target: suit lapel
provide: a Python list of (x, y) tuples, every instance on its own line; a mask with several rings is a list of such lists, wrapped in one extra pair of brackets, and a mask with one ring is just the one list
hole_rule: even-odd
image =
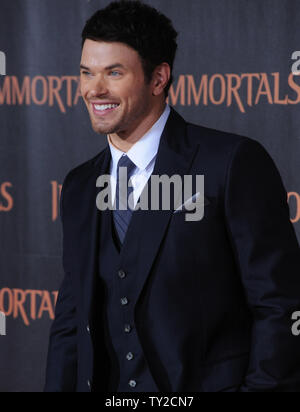
[[(122, 257), (132, 253), (131, 249), (134, 244), (137, 249), (137, 254), (138, 260), (136, 282), (137, 298), (136, 303), (149, 275), (156, 256), (157, 256), (173, 212), (174, 202), (171, 197), (171, 210), (166, 211), (142, 210), (135, 211), (132, 218), (122, 250)], [(176, 174), (182, 177), (189, 173), (196, 151), (197, 147), (188, 143), (186, 131), (186, 122), (172, 109), (171, 113), (161, 138), (154, 170), (152, 174), (157, 176), (167, 175), (170, 177)]]
[(85, 178), (81, 179), (79, 187), (81, 204), (82, 206), (78, 215), (80, 218), (81, 226), (80, 234), (76, 234), (80, 239), (80, 247), (78, 251), (81, 257), (80, 261), (81, 265), (80, 272), (80, 282), (84, 298), (85, 312), (90, 320), (91, 311), (93, 304), (94, 294), (97, 277), (98, 269), (99, 232), (101, 221), (101, 214), (96, 206), (96, 198), (99, 190), (96, 186), (96, 182), (99, 176), (109, 173), (110, 160), (111, 158), (109, 147), (108, 146), (93, 163), (91, 168)]

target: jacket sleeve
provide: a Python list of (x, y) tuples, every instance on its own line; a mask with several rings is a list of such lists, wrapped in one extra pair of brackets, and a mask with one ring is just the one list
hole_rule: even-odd
[(239, 269), (246, 297), (253, 320), (250, 360), (248, 371), (243, 384), (240, 388), (241, 392), (300, 392), (300, 359), (299, 340), (292, 333), (292, 314), (300, 309), (300, 249), (293, 226), (290, 219), (287, 194), (278, 171), (271, 157), (259, 143), (249, 139), (245, 139), (239, 143), (232, 156), (226, 177), (225, 194), (225, 214), (229, 236)]
[[(76, 312), (76, 308), (72, 285), (71, 274), (66, 271), (66, 266), (64, 263), (65, 276), (60, 289), (56, 306), (55, 318), (50, 333), (50, 337), (48, 353), (46, 376), (45, 392), (75, 392), (77, 385), (77, 335)], [(64, 228), (64, 223), (63, 200), (66, 183), (65, 181), (62, 192), (60, 206), (62, 223)]]

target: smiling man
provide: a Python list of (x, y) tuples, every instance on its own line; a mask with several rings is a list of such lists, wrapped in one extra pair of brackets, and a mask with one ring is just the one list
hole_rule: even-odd
[[(189, 124), (166, 104), (177, 46), (177, 34), (168, 18), (149, 6), (137, 1), (114, 2), (90, 18), (82, 32), (81, 91), (95, 132), (107, 135), (107, 146), (99, 155), (70, 172), (64, 182), (61, 200), (61, 214), (63, 226), (63, 260), (65, 275), (57, 302), (56, 317), (51, 330), (45, 391), (68, 392), (193, 392), (268, 392), (300, 390), (300, 354), (298, 342), (291, 332), (293, 312), (300, 310), (300, 252), (294, 229), (290, 221), (287, 194), (275, 164), (263, 147), (254, 140)], [(136, 210), (121, 207), (120, 168), (127, 170), (136, 204), (152, 176), (192, 176), (205, 175), (205, 217), (200, 221), (186, 222), (184, 211), (179, 213), (175, 210)], [(98, 176), (111, 175), (114, 210), (99, 211), (96, 206)]]
[(111, 141), (117, 148), (126, 152), (154, 125), (164, 111), (166, 106), (165, 100), (162, 96), (167, 83), (170, 77), (170, 66), (164, 62), (155, 69), (151, 83), (145, 82), (145, 75), (140, 56), (132, 47), (119, 42), (109, 43), (87, 39), (83, 46), (81, 69), (81, 92), (90, 114), (92, 125), (96, 133), (110, 134)]

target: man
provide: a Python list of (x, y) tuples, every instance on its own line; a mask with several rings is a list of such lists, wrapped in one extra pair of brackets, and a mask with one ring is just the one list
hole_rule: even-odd
[[(61, 201), (64, 242), (63, 260), (65, 273), (56, 308), (56, 318), (52, 326), (47, 367), (46, 391), (195, 392), (241, 391), (254, 392), (300, 391), (300, 353), (297, 340), (291, 333), (292, 314), (300, 308), (300, 258), (298, 242), (290, 220), (286, 192), (273, 161), (260, 144), (250, 139), (188, 124), (166, 103), (177, 45), (177, 35), (169, 19), (150, 7), (139, 2), (122, 1), (114, 3), (96, 13), (87, 23), (83, 32), (83, 46), (81, 64), (81, 90), (95, 132), (108, 134), (108, 146), (93, 159), (70, 172), (64, 183)], [(151, 176), (205, 176), (204, 218), (187, 222), (185, 208), (178, 212), (172, 202), (170, 210), (121, 209), (120, 168), (128, 170), (135, 207)], [(111, 174), (111, 195), (115, 208), (100, 211), (96, 206), (98, 177)]]

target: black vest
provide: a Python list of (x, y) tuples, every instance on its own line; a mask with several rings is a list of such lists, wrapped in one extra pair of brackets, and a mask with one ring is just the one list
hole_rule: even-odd
[[(137, 249), (133, 236), (126, 237), (122, 247), (113, 223), (113, 212), (108, 210), (101, 213), (99, 252), (99, 273), (101, 281), (105, 288), (104, 321), (105, 337), (105, 344), (109, 360), (107, 390), (111, 392), (158, 392), (159, 390), (151, 374), (135, 327), (134, 308), (134, 303), (137, 299), (137, 295), (135, 278), (137, 275), (135, 266)], [(99, 353), (96, 358), (101, 362)]]

